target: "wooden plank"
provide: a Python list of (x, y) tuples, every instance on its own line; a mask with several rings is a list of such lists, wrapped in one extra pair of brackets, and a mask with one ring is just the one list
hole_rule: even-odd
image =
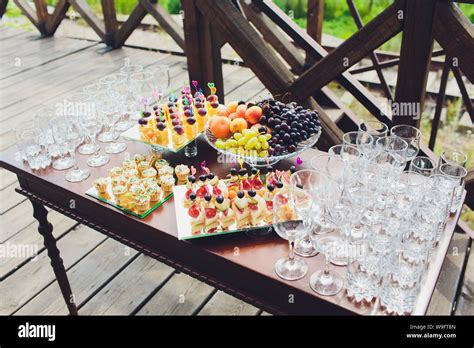
[(457, 284), (461, 281), (460, 276), (460, 270), (464, 261), (465, 255), (469, 240), (468, 235), (455, 233), (451, 242), (438, 279), (437, 284), (427, 310), (427, 315), (451, 315), (451, 312), (456, 295)]
[(157, 3), (157, 0), (139, 0), (143, 7), (147, 10), (149, 14), (153, 16), (164, 30), (170, 35), (183, 51), (185, 50), (185, 46), (184, 35), (183, 30), (170, 15), (170, 14)]
[(336, 78), (350, 67), (357, 63), (382, 44), (397, 34), (402, 29), (402, 23), (398, 17), (397, 14), (400, 9), (400, 1), (397, 1), (386, 9), (361, 29), (319, 61), (299, 77), (291, 86), (290, 91), (296, 100), (303, 100)]
[(455, 315), (474, 315), (474, 251), (473, 247), (474, 247), (472, 240), (471, 239), (470, 249), (470, 253), (464, 274), (463, 284), (462, 285), (461, 292), (456, 300), (457, 304), (455, 312)]
[(406, 1), (406, 6), (404, 14), (404, 24), (397, 80), (395, 96), (395, 102), (399, 105), (418, 105), (418, 108), (408, 107), (399, 108), (401, 112), (392, 116), (392, 125), (405, 124), (409, 124), (419, 127), (424, 106), (425, 93), (431, 55), (433, 44), (433, 37), (432, 32), (434, 16), (437, 2), (431, 2), (427, 3), (422, 0)]
[(197, 315), (255, 315), (259, 314), (259, 309), (236, 298), (221, 291), (218, 291), (201, 310)]
[[(34, 222), (20, 231), (8, 240), (9, 245), (32, 246), (31, 248), (37, 249), (39, 254), (44, 251), (43, 238), (38, 232), (38, 223)], [(78, 223), (55, 211), (51, 211), (48, 215), (48, 219), (53, 226), (53, 234), (55, 238), (59, 238), (73, 228), (78, 225)], [(18, 255), (20, 256), (8, 258), (0, 263), (0, 280), (2, 280), (18, 269), (20, 267), (28, 260), (34, 257), (36, 255)]]
[(324, 0), (308, 0), (307, 11), (307, 31), (308, 35), (314, 39), (317, 43), (321, 44), (322, 40), (323, 25), (324, 15)]
[(18, 185), (17, 183), (13, 183), (12, 185), (8, 186), (0, 191), (0, 195), (2, 198), (2, 200), (0, 200), (0, 215), (2, 215), (9, 211), (22, 202), (26, 200), (26, 198), (22, 195), (18, 194), (15, 190), (15, 188), (19, 186)]
[(433, 26), (433, 34), (435, 39), (451, 57), (457, 57), (458, 66), (471, 82), (474, 83), (474, 64), (472, 64), (472, 58), (474, 55), (474, 26), (470, 21), (455, 4), (439, 1), (436, 8), (435, 19), (436, 25)]
[(214, 292), (213, 288), (200, 281), (182, 273), (174, 275), (140, 310), (136, 315), (189, 315), (193, 314), (200, 309), (202, 305)]
[(460, 71), (458, 67), (456, 66), (457, 67), (452, 67), (452, 70), (460, 91), (466, 110), (468, 113), (472, 122), (474, 123), (474, 109), (471, 101), (471, 97), (470, 97)]
[(85, 0), (68, 0), (69, 2), (93, 30), (95, 31), (102, 41), (105, 41), (105, 26), (102, 20), (99, 19), (90, 7)]
[(0, 189), (2, 189), (2, 190), (14, 183), (17, 182), (17, 176), (13, 173), (9, 171), (2, 168), (0, 168)]
[[(117, 273), (134, 259), (138, 252), (132, 249), (126, 247), (122, 244), (110, 238), (93, 250), (67, 271), (69, 281), (73, 290), (74, 300), (78, 308), (93, 295)], [(68, 310), (57, 282), (53, 282), (19, 310), (14, 315), (68, 315)]]
[(68, 1), (69, 0), (59, 0), (57, 4), (46, 25), (46, 31), (48, 36), (53, 36), (60, 24), (64, 18), (68, 10), (70, 5)]
[(126, 22), (122, 24), (117, 33), (115, 39), (115, 47), (121, 47), (136, 28), (140, 23), (147, 13), (147, 12), (143, 5), (139, 2), (130, 15)]
[(29, 225), (36, 221), (32, 215), (33, 210), (29, 201), (24, 201), (24, 202), (11, 209), (10, 211), (0, 216), (0, 226), (3, 226), (0, 230), (0, 243), (4, 242), (17, 233)]
[[(55, 277), (50, 265), (50, 259), (43, 251), (35, 262), (30, 262), (6, 279), (0, 283), (0, 296), (2, 300), (0, 303), (0, 315), (10, 315), (20, 308), (39, 292), (54, 281)], [(62, 238), (57, 243), (63, 259), (65, 268), (68, 269), (107, 238), (105, 236), (81, 225), (80, 227), (72, 231)]]
[(79, 309), (80, 315), (129, 315), (133, 313), (140, 304), (144, 301), (174, 273), (174, 269), (145, 255), (141, 254), (87, 302), (84, 306)]
[(305, 64), (304, 58), (297, 50), (293, 44), (283, 36), (284, 34), (280, 30), (258, 7), (251, 3), (241, 2), (241, 5), (247, 17), (252, 23), (261, 33), (265, 41), (269, 43), (282, 57), (291, 67), (293, 72), (296, 74), (300, 74), (303, 70), (304, 62)]

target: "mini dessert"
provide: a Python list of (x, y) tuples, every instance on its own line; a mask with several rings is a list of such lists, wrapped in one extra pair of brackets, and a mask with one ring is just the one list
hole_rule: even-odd
[(126, 178), (128, 179), (135, 176), (138, 176), (139, 174), (138, 170), (134, 169), (126, 169), (123, 174), (125, 177)]
[(136, 164), (138, 164), (142, 162), (146, 161), (146, 156), (142, 154), (135, 154), (133, 158), (133, 160), (134, 160)]
[(129, 189), (129, 191), (133, 194), (143, 194), (145, 190), (145, 187), (143, 185), (139, 184), (133, 184)]
[(202, 108), (197, 109), (197, 113), (196, 117), (197, 123), (197, 130), (198, 132), (202, 132), (203, 131), (208, 120), (208, 113), (206, 108), (204, 107), (200, 107)]
[(122, 167), (124, 170), (129, 169), (134, 169), (136, 168), (136, 164), (134, 160), (127, 160), (122, 163)]
[(178, 180), (178, 182), (185, 183), (187, 182), (187, 179), (190, 172), (190, 170), (188, 166), (182, 164), (175, 166), (175, 173)]
[(120, 198), (120, 202), (118, 204), (122, 207), (129, 210), (133, 210), (133, 209), (135, 205), (135, 196), (134, 194), (130, 192), (125, 192), (127, 193), (122, 194)]
[(93, 182), (93, 184), (96, 189), (98, 193), (103, 194), (107, 192), (108, 180), (107, 178), (101, 177), (100, 177)]
[(159, 185), (156, 177), (149, 177), (141, 180), (141, 181), (145, 187), (157, 185)]
[(156, 202), (160, 200), (162, 192), (162, 189), (157, 185), (151, 185), (145, 188), (145, 194), (149, 196), (151, 202)]
[(192, 116), (188, 117), (187, 117), (184, 123), (185, 135), (187, 140), (191, 140), (195, 138), (197, 138), (196, 137), (198, 133), (198, 126), (196, 117)]
[(245, 168), (241, 168), (238, 173), (240, 184), (243, 190), (247, 191), (251, 189), (251, 185), (249, 179), (248, 181), (248, 176), (247, 171)]
[(226, 229), (233, 224), (234, 224), (235, 220), (235, 214), (232, 208), (231, 207), (231, 202), (229, 198), (225, 198), (224, 196), (220, 195), (216, 197), (215, 201), (215, 205), (218, 210), (219, 210), (220, 214), (220, 219), (221, 225), (223, 229)]
[(199, 199), (204, 199), (204, 197), (205, 195), (210, 193), (207, 184), (208, 178), (206, 177), (208, 176), (203, 174), (199, 176), (199, 180), (197, 184), (196, 194)]
[(250, 213), (250, 222), (252, 226), (256, 226), (263, 220), (264, 216), (264, 212), (265, 206), (263, 202), (263, 207), (260, 199), (261, 199), (257, 194), (257, 193), (254, 189), (250, 189), (248, 192), (248, 205)]
[(124, 176), (120, 175), (122, 176), (118, 176), (112, 177), (110, 180), (112, 188), (113, 187), (117, 185), (125, 185), (127, 184), (127, 180)]
[(203, 229), (204, 229), (205, 225), (205, 214), (204, 210), (201, 206), (200, 203), (194, 203), (188, 210), (188, 214), (191, 218), (191, 228), (192, 234), (200, 234)]
[(169, 166), (169, 162), (163, 159), (160, 159), (156, 161), (154, 167), (155, 165), (156, 170), (159, 172), (160, 169), (164, 166)]
[(266, 189), (262, 197), (265, 202), (266, 206), (266, 210), (264, 215), (264, 219), (266, 223), (270, 224), (272, 223), (273, 211), (273, 200), (275, 188), (276, 187), (272, 184), (267, 184)]
[(164, 122), (160, 121), (159, 123), (158, 121), (156, 125), (157, 129), (157, 136), (156, 136), (158, 144), (164, 146), (168, 145), (169, 141), (169, 136), (166, 122)]
[(191, 191), (192, 192), (186, 193), (185, 198), (183, 202), (183, 206), (186, 208), (188, 208), (192, 206), (196, 201), (196, 199), (197, 197), (195, 193)]
[(175, 180), (173, 176), (169, 175), (165, 175), (165, 176), (160, 177), (161, 181), (161, 187), (164, 192), (171, 192), (175, 183)]
[(243, 191), (239, 191), (236, 198), (234, 199), (233, 204), (233, 208), (236, 215), (236, 218), (237, 228), (241, 228), (244, 227), (249, 224), (250, 220), (250, 212), (248, 206), (248, 200), (245, 196), (245, 192)]
[(138, 171), (141, 175), (143, 172), (143, 171), (149, 168), (150, 168), (150, 166), (149, 162), (145, 161), (142, 161), (137, 164), (137, 167)]
[(117, 185), (112, 188), (112, 192), (114, 196), (117, 203), (120, 204), (120, 200), (122, 195), (127, 192), (127, 187), (123, 185)]
[(120, 167), (113, 167), (108, 171), (109, 175), (109, 177), (113, 178), (118, 176), (122, 175), (123, 169)]
[(206, 194), (204, 198), (204, 202), (203, 205), (205, 212), (205, 232), (210, 233), (215, 232), (219, 224), (217, 210), (212, 202), (212, 195), (210, 194)]
[(173, 176), (174, 170), (171, 166), (167, 165), (166, 165), (162, 167), (158, 170), (158, 173), (160, 177), (165, 176)]
[(146, 211), (150, 208), (150, 197), (147, 195), (142, 194), (138, 194), (134, 196), (135, 205), (134, 208), (137, 212), (142, 213)]
[(134, 185), (140, 185), (142, 181), (141, 180), (139, 177), (135, 176), (128, 178), (125, 185), (129, 188), (133, 186)]
[(152, 168), (146, 168), (142, 173), (142, 177), (145, 178), (155, 178), (157, 174), (157, 173), (156, 169)]

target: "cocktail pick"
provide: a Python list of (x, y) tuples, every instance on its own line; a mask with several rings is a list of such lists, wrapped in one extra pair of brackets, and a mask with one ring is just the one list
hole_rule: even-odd
[(195, 176), (195, 175), (197, 171), (195, 167), (193, 166), (192, 165), (190, 169), (191, 175)]
[(216, 90), (215, 85), (214, 83), (208, 83), (208, 86), (210, 90), (211, 94), (216, 94)]
[(198, 91), (198, 81), (194, 80), (192, 80), (192, 84), (194, 87), (196, 91), (197, 93)]
[(296, 164), (299, 166), (303, 164), (303, 160), (298, 156), (296, 160)]

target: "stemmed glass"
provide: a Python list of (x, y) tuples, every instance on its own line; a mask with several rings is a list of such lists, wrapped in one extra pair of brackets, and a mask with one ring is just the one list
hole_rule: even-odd
[(284, 189), (276, 194), (273, 199), (273, 226), (278, 235), (282, 238), (288, 240), (290, 249), (289, 256), (278, 260), (275, 264), (275, 271), (278, 276), (286, 280), (296, 280), (305, 276), (307, 272), (308, 267), (304, 260), (294, 256), (294, 243), (305, 235), (311, 227), (311, 220), (298, 215), (295, 208), (295, 201), (292, 195), (295, 196), (299, 204), (302, 201), (310, 202), (311, 198), (307, 192), (297, 188), (292, 190)]
[(359, 131), (366, 132), (368, 133), (376, 140), (380, 138), (386, 137), (388, 134), (388, 126), (385, 124), (379, 121), (366, 121), (359, 124)]
[(118, 137), (115, 133), (115, 124), (119, 121), (121, 114), (120, 104), (116, 95), (113, 91), (105, 92), (99, 94), (94, 97), (97, 103), (97, 108), (102, 120), (105, 125), (109, 127), (109, 130), (100, 134), (98, 138), (101, 142), (110, 142), (105, 148), (105, 153), (114, 154), (124, 151), (127, 147), (125, 143), (115, 141)]
[(31, 128), (23, 128), (22, 130), (18, 130), (16, 134), (17, 138), (17, 146), (19, 150), (21, 155), (21, 159), (26, 161), (32, 170), (45, 169), (51, 162), (51, 158), (49, 153), (48, 148), (41, 143), (42, 131), (38, 128), (33, 127)]
[(168, 90), (170, 85), (170, 71), (169, 66), (165, 65), (161, 65), (157, 64), (158, 65), (152, 65), (146, 68), (145, 71), (152, 73), (156, 82), (156, 87), (157, 87), (156, 91), (160, 99), (164, 97)]
[(99, 153), (101, 147), (97, 145), (95, 139), (96, 135), (101, 131), (102, 125), (99, 119), (95, 113), (86, 113), (78, 116), (79, 123), (86, 136), (90, 138), (93, 145), (97, 150), (95, 151), (93, 156), (89, 157), (87, 160), (87, 164), (92, 167), (99, 167), (104, 165), (108, 163), (110, 159), (109, 155)]
[(128, 80), (123, 81), (118, 81), (114, 83), (112, 88), (115, 93), (116, 101), (121, 109), (121, 116), (119, 121), (115, 127), (117, 131), (125, 131), (130, 128), (133, 124), (130, 120), (130, 115), (133, 115), (135, 105), (132, 93), (131, 93), (129, 85)]
[(436, 168), (436, 166), (433, 160), (432, 161), (429, 157), (423, 156), (416, 156), (411, 162), (409, 167), (409, 171), (412, 172), (420, 174), (426, 177), (428, 177), (435, 173), (434, 172)]
[(142, 116), (140, 112), (138, 112), (137, 106), (144, 104), (140, 101), (137, 101), (131, 82), (131, 77), (132, 75), (143, 71), (143, 67), (140, 65), (126, 65), (120, 69), (120, 73), (127, 75), (127, 85), (129, 92), (128, 96), (129, 98), (127, 104), (128, 104), (129, 118), (131, 120), (139, 120)]
[(148, 107), (152, 105), (156, 100), (155, 92), (157, 89), (155, 80), (153, 74), (147, 71), (136, 73), (130, 76), (130, 82), (132, 90), (135, 100), (137, 104), (143, 106), (143, 111), (146, 112)]
[(406, 156), (406, 162), (410, 161), (417, 156), (420, 146), (421, 132), (418, 128), (408, 125), (398, 125), (391, 128), (390, 133), (392, 136), (396, 136), (406, 141), (408, 146)]
[(50, 126), (52, 130), (53, 137), (55, 141), (58, 146), (60, 158), (53, 162), (53, 168), (57, 170), (63, 170), (68, 169), (74, 166), (75, 162), (72, 157), (66, 157), (65, 154), (69, 152), (68, 136), (69, 126), (67, 121), (65, 117), (61, 116), (57, 116), (50, 120)]
[(305, 169), (293, 173), (290, 178), (290, 189), (297, 192), (299, 188), (310, 194), (312, 200), (310, 205), (302, 204), (298, 204), (298, 200), (294, 200), (297, 213), (301, 215), (303, 219), (313, 219), (315, 229), (307, 234), (301, 239), (296, 242), (295, 247), (295, 253), (300, 256), (307, 257), (315, 256), (318, 252), (314, 247), (309, 237), (309, 233), (314, 233), (327, 232), (320, 227), (326, 223), (321, 220), (324, 220), (325, 201), (324, 194), (325, 185), (328, 181), (327, 176), (321, 172), (309, 169)]
[(344, 281), (341, 275), (330, 269), (330, 259), (338, 253), (338, 240), (334, 237), (329, 235), (323, 236), (312, 234), (310, 235), (316, 249), (320, 251), (325, 256), (325, 266), (323, 270), (319, 270), (312, 274), (310, 278), (310, 287), (317, 293), (324, 296), (331, 296), (340, 292), (343, 287)]
[(83, 142), (82, 130), (80, 127), (78, 122), (69, 122), (67, 137), (68, 143), (68, 149), (69, 153), (75, 164), (73, 168), (66, 173), (65, 179), (70, 182), (80, 182), (86, 179), (90, 176), (90, 171), (87, 169), (79, 168), (77, 158), (75, 154), (76, 148)]
[(350, 145), (356, 147), (361, 153), (367, 157), (373, 152), (375, 143), (374, 138), (370, 133), (362, 131), (353, 131), (343, 134), (343, 145)]

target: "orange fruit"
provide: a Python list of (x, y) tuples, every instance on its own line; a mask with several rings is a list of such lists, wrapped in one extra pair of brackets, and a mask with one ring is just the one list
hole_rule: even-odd
[(210, 123), (210, 129), (213, 134), (218, 138), (227, 138), (231, 136), (230, 125), (231, 121), (225, 116), (214, 116), (211, 122)]
[(229, 103), (228, 102), (227, 109), (230, 112), (228, 113), (232, 113), (236, 112), (238, 105), (238, 101), (233, 101)]
[(263, 109), (258, 106), (253, 106), (249, 108), (248, 108), (245, 113), (245, 118), (249, 123), (254, 124), (258, 123), (263, 113)]
[(248, 128), (247, 122), (245, 119), (241, 118), (236, 118), (232, 120), (230, 124), (230, 130), (232, 133), (241, 132), (245, 129)]
[(217, 107), (216, 115), (221, 116), (228, 116), (229, 114), (229, 112), (226, 106), (224, 105), (219, 105), (218, 109)]

